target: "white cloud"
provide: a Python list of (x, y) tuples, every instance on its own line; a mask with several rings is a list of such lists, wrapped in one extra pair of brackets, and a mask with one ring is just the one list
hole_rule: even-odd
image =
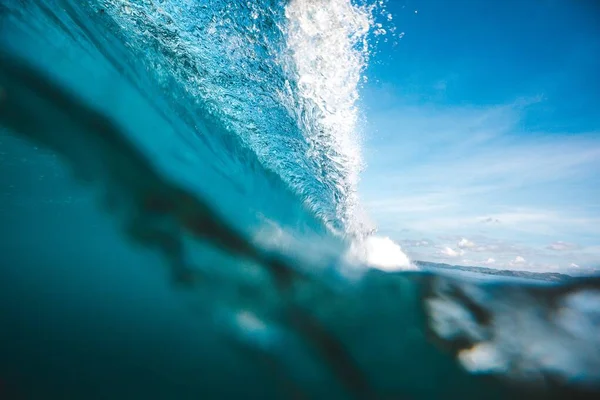
[(475, 247), (475, 243), (465, 238), (462, 238), (457, 244), (458, 247), (462, 249), (470, 249)]
[(546, 248), (550, 250), (559, 251), (569, 251), (577, 249), (579, 246), (575, 244), (561, 241), (556, 241), (547, 246)]
[(497, 223), (501, 223), (499, 222), (501, 221), (496, 218), (488, 217), (486, 218), (481, 220), (482, 223), (488, 223), (486, 224)]
[[(465, 250), (445, 244), (436, 246), (435, 241), (428, 239), (429, 247), (412, 246), (408, 251), (411, 259), (430, 261), (438, 260), (456, 265), (479, 266), (502, 269), (526, 270), (536, 272), (552, 271), (576, 275), (587, 275), (600, 273), (600, 246), (581, 246), (573, 251), (559, 252), (548, 250), (546, 245), (537, 246), (527, 245), (514, 241), (507, 241), (483, 235), (476, 235), (472, 237), (476, 246), (470, 249)], [(443, 236), (438, 238), (445, 242), (452, 241), (458, 241), (464, 237), (462, 234), (458, 236)], [(402, 232), (398, 231), (398, 235), (412, 235), (415, 233), (408, 231)], [(465, 257), (469, 252), (477, 253), (479, 257)], [(409, 247), (404, 243), (411, 243), (411, 239), (403, 240), (405, 248)], [(417, 243), (421, 240), (416, 240), (412, 243)]]
[(510, 265), (514, 266), (517, 265), (522, 265), (526, 263), (526, 259), (521, 256), (517, 256), (515, 259), (510, 262)]
[(439, 254), (443, 255), (450, 258), (456, 258), (461, 256), (464, 255), (464, 251), (462, 249), (457, 251), (449, 247), (444, 247), (443, 249), (439, 251)]
[(433, 243), (429, 240), (423, 239), (419, 240), (415, 240), (411, 239), (409, 240), (401, 240), (400, 243), (401, 243), (403, 247), (408, 247), (412, 248), (419, 247), (429, 247), (433, 245)]

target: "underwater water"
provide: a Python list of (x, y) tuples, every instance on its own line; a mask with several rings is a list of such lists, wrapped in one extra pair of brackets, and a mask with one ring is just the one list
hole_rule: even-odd
[(342, 0), (236, 1), (168, 0), (3, 0), (0, 4), (0, 346), (0, 399), (359, 398), (363, 399), (596, 398), (600, 386), (600, 281), (582, 278), (561, 285), (475, 279), (420, 271), (390, 239), (376, 236), (356, 193), (362, 166), (358, 97), (379, 5)]

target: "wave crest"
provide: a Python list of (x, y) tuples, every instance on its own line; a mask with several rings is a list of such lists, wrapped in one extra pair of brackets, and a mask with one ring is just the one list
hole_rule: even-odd
[[(360, 80), (369, 56), (368, 36), (374, 26), (372, 7), (358, 5), (346, 0), (293, 0), (283, 5), (276, 1), (239, 2), (215, 1), (208, 7), (201, 2), (183, 2), (171, 0), (156, 2), (127, 2), (104, 0), (101, 5), (128, 36), (126, 40), (166, 95), (178, 107), (182, 107), (181, 95), (191, 95), (191, 100), (181, 112), (191, 117), (191, 125), (199, 109), (216, 117), (225, 129), (253, 151), (264, 166), (277, 174), (332, 231), (342, 235), (360, 236), (372, 229), (359, 206), (357, 188), (362, 162), (357, 124), (359, 114), (356, 105)], [(183, 85), (183, 94), (172, 89)]]

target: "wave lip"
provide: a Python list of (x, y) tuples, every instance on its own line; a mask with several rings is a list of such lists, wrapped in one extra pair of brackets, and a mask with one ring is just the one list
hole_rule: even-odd
[(359, 97), (359, 84), (369, 56), (367, 36), (373, 25), (371, 10), (344, 0), (328, 0), (312, 1), (292, 0), (285, 8), (287, 23), (285, 33), (289, 60), (284, 63), (284, 69), (296, 86), (285, 101), (289, 110), (293, 113), (310, 148), (308, 155), (316, 176), (324, 176), (324, 182), (335, 197), (335, 223), (331, 227), (351, 236), (364, 234), (369, 228), (361, 218), (357, 190), (359, 175), (363, 165), (360, 138), (357, 126), (359, 114), (356, 104)]

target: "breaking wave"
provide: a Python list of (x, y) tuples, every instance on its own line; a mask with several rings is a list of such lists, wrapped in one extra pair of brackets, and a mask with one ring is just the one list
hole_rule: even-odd
[[(98, 398), (183, 398), (231, 396), (329, 398), (499, 398), (596, 394), (600, 361), (596, 336), (588, 334), (598, 329), (598, 283), (590, 279), (561, 285), (482, 285), (418, 271), (396, 242), (378, 235), (361, 206), (357, 190), (362, 167), (359, 96), (375, 37), (385, 31), (378, 21), (385, 4), (336, 0), (195, 1), (189, 0), (5, 0), (0, 5), (0, 156), (16, 182), (7, 186), (2, 196), (3, 258), (1, 304), (27, 299), (20, 312), (0, 312), (6, 358), (18, 373), (0, 367), (31, 398), (89, 398), (90, 386)], [(162, 266), (179, 290), (166, 291), (150, 266)], [(161, 344), (175, 336), (191, 345), (161, 353)], [(147, 258), (133, 244), (156, 251), (162, 259)], [(174, 328), (145, 341), (159, 325)], [(101, 363), (108, 347), (118, 361)], [(124, 342), (140, 325), (153, 327)], [(172, 305), (181, 302), (190, 305), (188, 315)], [(545, 350), (534, 349), (538, 337), (545, 337)], [(506, 328), (515, 317), (516, 338)], [(120, 229), (106, 227), (109, 214)], [(89, 318), (92, 308), (104, 318)], [(88, 187), (82, 194), (71, 182)], [(214, 338), (199, 345), (198, 336)], [(45, 332), (48, 341), (34, 335)]]

